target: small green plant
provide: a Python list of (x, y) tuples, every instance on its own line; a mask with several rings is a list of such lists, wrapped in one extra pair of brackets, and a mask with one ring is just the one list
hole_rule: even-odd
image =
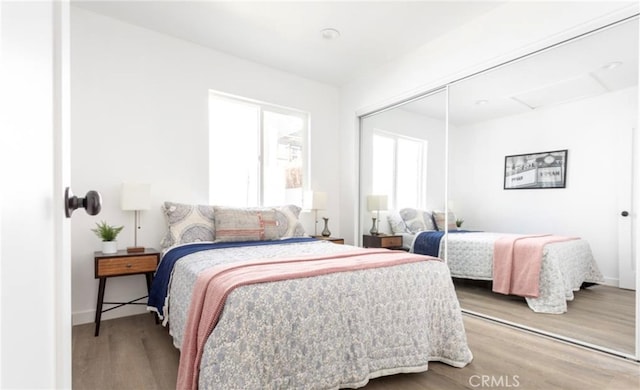
[(124, 226), (120, 226), (118, 227), (109, 225), (104, 221), (99, 222), (101, 223), (96, 223), (97, 228), (91, 229), (96, 235), (104, 241), (115, 241), (118, 234), (123, 230)]
[(464, 221), (464, 219), (456, 219), (456, 221), (455, 222), (457, 227), (460, 228), (462, 225)]

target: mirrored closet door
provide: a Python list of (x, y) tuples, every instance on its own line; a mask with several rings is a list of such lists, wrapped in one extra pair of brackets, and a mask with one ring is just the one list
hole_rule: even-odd
[[(381, 233), (404, 235), (404, 247), (409, 248), (414, 236), (394, 224), (401, 209), (450, 210), (449, 218), (465, 220), (461, 229), (474, 231), (523, 234), (550, 234), (581, 238), (586, 243), (603, 278), (599, 284), (587, 286), (568, 294), (567, 309), (563, 314), (534, 313), (522, 297), (493, 293), (491, 280), (453, 279), (464, 311), (497, 320), (627, 357), (636, 356), (636, 266), (632, 249), (634, 233), (632, 223), (638, 204), (632, 197), (633, 174), (637, 179), (638, 110), (638, 19), (634, 17), (455, 82), (422, 97), (361, 117), (360, 206), (360, 231), (366, 236), (374, 226), (373, 217)], [(505, 179), (510, 169), (522, 169), (528, 162), (506, 156), (539, 155), (555, 151), (567, 151), (561, 159), (554, 153), (548, 164), (562, 164), (562, 168), (549, 169), (550, 175), (562, 171), (562, 183), (554, 188), (508, 188)], [(419, 144), (424, 148), (422, 154), (415, 152)], [(412, 149), (409, 141), (417, 141)]]
[[(635, 290), (633, 274), (631, 251), (631, 218), (622, 215), (631, 209), (632, 153), (633, 137), (638, 117), (638, 20), (633, 19), (588, 35), (454, 84), (450, 88), (450, 122), (449, 199), (454, 201), (456, 215), (465, 220), (465, 228), (472, 230), (529, 234), (547, 233), (579, 237), (588, 243), (605, 283), (576, 291), (564, 314), (543, 314), (532, 311), (520, 297), (493, 293), (486, 283), (472, 283), (465, 280), (455, 281), (463, 309), (627, 354), (635, 354)], [(505, 189), (506, 156), (549, 152), (567, 149), (564, 188), (522, 189)]]
[(399, 221), (398, 210), (411, 208), (419, 210), (427, 208), (431, 205), (444, 205), (446, 182), (446, 89), (439, 89), (360, 118), (360, 225), (363, 236), (374, 235), (378, 232), (389, 235), (401, 236), (405, 246), (409, 246), (413, 237), (395, 223)]

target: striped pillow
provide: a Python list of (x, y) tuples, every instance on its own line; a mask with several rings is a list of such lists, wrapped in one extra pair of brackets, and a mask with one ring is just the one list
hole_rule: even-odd
[(278, 226), (278, 216), (274, 208), (238, 208), (214, 206), (215, 242), (259, 241), (266, 240), (275, 240), (280, 238)]
[(440, 231), (445, 231), (445, 215), (449, 214), (448, 215), (448, 219), (447, 231), (457, 231), (458, 229), (456, 223), (456, 218), (453, 212), (444, 213), (446, 212), (438, 212), (434, 211), (433, 214), (434, 221), (436, 225), (436, 229)]

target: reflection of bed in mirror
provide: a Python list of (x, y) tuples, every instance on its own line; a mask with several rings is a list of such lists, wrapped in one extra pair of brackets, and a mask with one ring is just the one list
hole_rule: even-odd
[[(444, 215), (433, 212), (433, 220), (429, 221), (429, 212), (418, 210), (404, 209), (398, 214), (402, 220), (391, 222), (393, 229), (406, 229), (402, 233), (404, 245), (411, 243), (408, 247), (411, 252), (446, 258), (452, 277), (456, 278), (492, 281), (492, 290), (497, 293), (521, 296), (525, 298), (528, 305), (534, 312), (559, 314), (567, 311), (567, 301), (574, 300), (574, 291), (578, 291), (585, 283), (589, 284), (602, 283), (603, 277), (597, 266), (588, 242), (579, 238), (558, 236), (547, 234), (527, 235), (487, 232), (470, 232), (456, 229), (455, 223), (449, 223), (449, 233), (445, 236)], [(449, 220), (455, 222), (455, 217), (451, 213)], [(447, 238), (446, 255), (444, 242)]]
[[(516, 280), (512, 279), (509, 294), (524, 296), (529, 306), (533, 311), (543, 313), (563, 313), (567, 311), (567, 301), (574, 300), (574, 291), (579, 290), (584, 283), (601, 283), (603, 279), (594, 259), (588, 242), (581, 238), (544, 244), (542, 248), (538, 271), (533, 267), (526, 271), (538, 276), (538, 294), (524, 292), (520, 283), (529, 285), (526, 275)], [(452, 276), (457, 278), (493, 281), (493, 290), (498, 293), (508, 293), (503, 289), (497, 291), (494, 261), (494, 246), (503, 239), (512, 237), (513, 235), (501, 233), (473, 232), (449, 232), (447, 244), (447, 260)], [(428, 250), (421, 242), (428, 241), (427, 236), (441, 232), (422, 232), (416, 236), (412, 250), (417, 253), (422, 253)], [(439, 257), (444, 258), (444, 245), (439, 245)], [(514, 265), (518, 263), (517, 251), (513, 258)], [(537, 238), (532, 236), (525, 236), (525, 240)], [(553, 239), (558, 236), (550, 236), (543, 237)]]

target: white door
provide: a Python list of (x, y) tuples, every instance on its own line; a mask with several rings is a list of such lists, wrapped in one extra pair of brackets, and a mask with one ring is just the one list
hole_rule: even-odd
[(71, 338), (70, 249), (69, 226), (63, 211), (63, 190), (68, 182), (68, 64), (68, 50), (69, 4), (64, 1), (49, 0), (36, 2), (0, 2), (0, 388), (71, 388)]
[(633, 230), (635, 215), (632, 195), (633, 171), (637, 171), (637, 169), (632, 169), (633, 165), (638, 163), (634, 161), (634, 134), (635, 129), (629, 127), (622, 129), (619, 139), (619, 148), (618, 163), (621, 168), (617, 173), (618, 214), (616, 216), (618, 220), (618, 257), (619, 279), (619, 288), (636, 290), (636, 262), (633, 253)]

